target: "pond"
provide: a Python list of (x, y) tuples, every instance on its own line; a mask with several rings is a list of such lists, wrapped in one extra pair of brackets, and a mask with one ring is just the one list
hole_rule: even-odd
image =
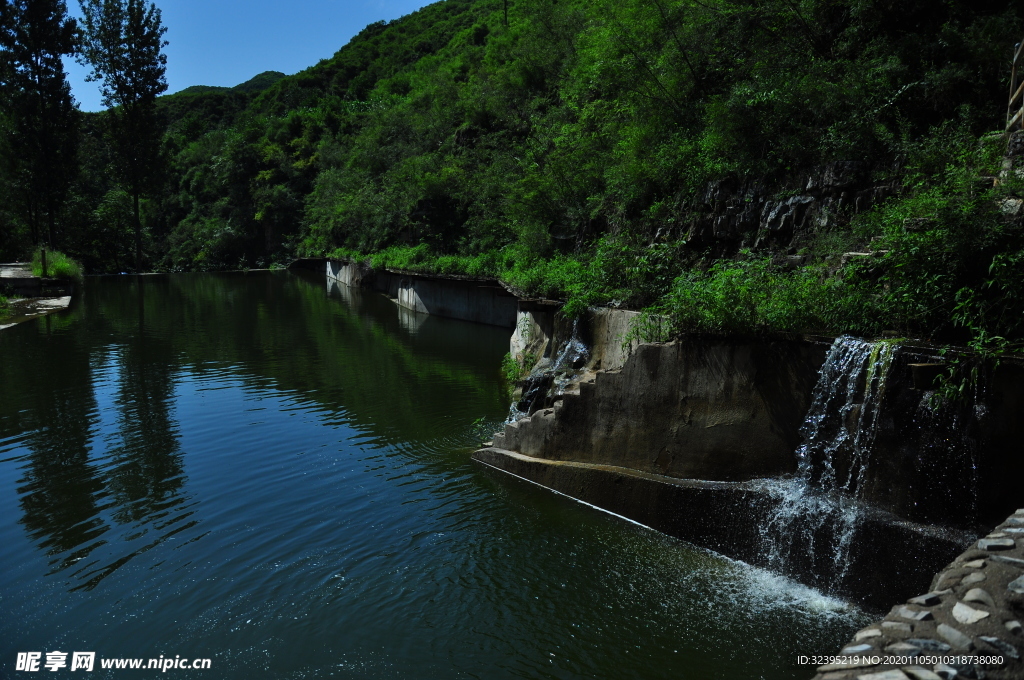
[(797, 666), (797, 655), (833, 654), (869, 616), (857, 608), (785, 579), (666, 537), (472, 462), (469, 453), (499, 427), (509, 408), (499, 369), (510, 335), (505, 329), (409, 313), (381, 295), (326, 284), (323, 277), (276, 272), (90, 278), (69, 311), (0, 331), (0, 670), (2, 677), (27, 677), (16, 671), (18, 653), (39, 652), (42, 672), (49, 652), (67, 653), (67, 666), (46, 677), (69, 676), (73, 652), (95, 652), (94, 677), (156, 677), (153, 672), (103, 669), (117, 659), (209, 659), (209, 670), (170, 669), (165, 674), (209, 678), (808, 678), (814, 668)]

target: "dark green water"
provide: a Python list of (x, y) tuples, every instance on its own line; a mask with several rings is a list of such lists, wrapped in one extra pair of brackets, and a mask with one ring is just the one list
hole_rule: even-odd
[[(381, 296), (326, 289), (323, 278), (253, 273), (91, 279), (70, 311), (0, 331), (0, 676), (37, 677), (14, 669), (17, 652), (94, 651), (98, 657), (209, 657), (211, 670), (130, 671), (97, 669), (87, 677), (318, 678), (799, 678), (814, 672), (796, 665), (796, 655), (833, 653), (866, 618), (862, 612), (776, 576), (707, 553), (470, 462), (470, 450), (497, 428), (508, 410), (497, 369), (509, 343), (507, 330), (403, 313)], [(44, 677), (79, 677), (66, 668)]]

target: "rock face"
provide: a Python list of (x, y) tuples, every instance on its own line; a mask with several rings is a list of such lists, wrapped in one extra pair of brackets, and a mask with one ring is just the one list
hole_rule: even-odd
[(625, 362), (621, 369), (599, 372), (590, 381), (580, 383), (578, 394), (566, 393), (556, 405), (508, 426), (494, 438), (494, 446), (548, 459), (615, 465), (680, 478), (731, 481), (789, 473), (795, 469), (794, 451), (800, 442), (799, 428), (827, 346), (812, 343), (784, 341), (753, 343), (718, 341), (681, 341), (670, 343), (641, 345)]
[(837, 161), (817, 168), (806, 174), (792, 178), (778, 186), (771, 186), (763, 180), (741, 180), (729, 178), (710, 183), (689, 207), (686, 240), (695, 248), (710, 249), (720, 254), (732, 252), (740, 248), (777, 249), (795, 245), (804, 235), (829, 226), (853, 213), (861, 212), (894, 193), (890, 184), (876, 185), (871, 182), (869, 169), (863, 162)]
[[(866, 627), (854, 635), (851, 645), (868, 646), (859, 652), (860, 658), (820, 667), (816, 680), (847, 680), (889, 677), (927, 678), (987, 678), (991, 680), (1014, 680), (1024, 677), (1024, 634), (1020, 621), (1024, 619), (1024, 588), (1014, 587), (1024, 576), (1024, 542), (997, 535), (981, 539), (934, 577), (930, 593), (910, 599), (907, 605), (895, 605), (882, 622)], [(1024, 522), (1024, 509), (1020, 509), (996, 529), (993, 534), (1004, 534)], [(886, 663), (886, 657), (897, 663)]]

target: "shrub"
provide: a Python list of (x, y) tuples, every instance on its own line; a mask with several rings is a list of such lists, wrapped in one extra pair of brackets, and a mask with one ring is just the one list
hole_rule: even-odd
[[(47, 265), (46, 277), (70, 281), (82, 282), (83, 276), (81, 265), (73, 259), (58, 251), (50, 251), (46, 253)], [(41, 251), (36, 251), (32, 261), (32, 272), (34, 276), (44, 276), (41, 255)]]

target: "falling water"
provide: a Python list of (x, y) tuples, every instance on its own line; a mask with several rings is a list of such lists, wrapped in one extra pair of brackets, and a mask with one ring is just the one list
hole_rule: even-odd
[(554, 377), (553, 396), (559, 396), (563, 394), (567, 386), (573, 382), (578, 374), (580, 368), (586, 364), (590, 357), (590, 352), (586, 345), (578, 338), (578, 321), (574, 320), (571, 333), (569, 339), (561, 345), (551, 370)]
[(862, 512), (857, 496), (864, 484), (885, 395), (886, 380), (895, 352), (895, 344), (890, 342), (871, 343), (846, 336), (835, 339), (831, 347), (812, 395), (812, 402), (801, 431), (804, 442), (797, 451), (798, 469), (795, 478), (766, 481), (765, 488), (778, 501), (761, 530), (763, 554), (771, 567), (781, 570), (799, 558), (813, 565), (824, 559), (832, 562), (828, 586), (834, 589), (842, 581), (848, 566), (850, 545)]
[(549, 396), (555, 397), (563, 395), (565, 390), (576, 378), (580, 369), (590, 359), (590, 352), (585, 343), (578, 337), (578, 322), (574, 320), (570, 337), (560, 345), (553, 362), (543, 359), (534, 367), (525, 382), (520, 400), (512, 403), (506, 423), (513, 423), (530, 415)]

